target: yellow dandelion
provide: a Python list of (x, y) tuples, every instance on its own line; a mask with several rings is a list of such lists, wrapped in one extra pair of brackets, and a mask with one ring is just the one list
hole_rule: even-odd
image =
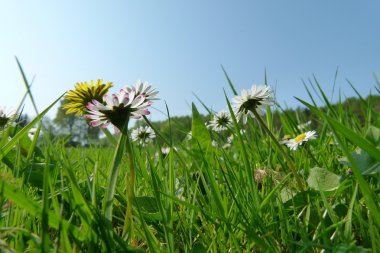
[(67, 114), (75, 113), (76, 116), (80, 116), (87, 111), (86, 107), (88, 103), (92, 101), (92, 100), (96, 100), (101, 102), (103, 101), (103, 97), (113, 85), (112, 82), (108, 82), (104, 85), (102, 80), (98, 79), (97, 81), (91, 80), (90, 85), (88, 82), (76, 83), (74, 90), (69, 90), (67, 94), (64, 98), (67, 102), (63, 107), (66, 111), (66, 115)]

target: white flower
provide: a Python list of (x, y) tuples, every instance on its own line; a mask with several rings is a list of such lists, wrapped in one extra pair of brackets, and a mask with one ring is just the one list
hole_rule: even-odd
[(37, 128), (31, 128), (28, 132), (28, 136), (30, 140), (33, 140), (36, 132), (37, 130)]
[(303, 144), (303, 143), (313, 139), (316, 139), (316, 131), (312, 130), (314, 131), (309, 131), (301, 134), (296, 137), (293, 139), (288, 140), (285, 144), (292, 150), (296, 150), (298, 147), (299, 146)]
[(303, 130), (307, 128), (307, 127), (311, 125), (311, 121), (308, 121), (305, 123), (297, 125), (297, 127), (299, 130)]
[(148, 126), (141, 126), (138, 128), (133, 130), (131, 134), (131, 137), (133, 141), (137, 142), (141, 145), (144, 146), (150, 142), (154, 141), (153, 140), (156, 136), (152, 128)]
[(205, 125), (208, 130), (210, 130), (212, 127), (212, 125), (207, 123), (206, 121), (205, 124)]
[(227, 130), (232, 124), (230, 113), (224, 110), (219, 112), (214, 115), (212, 120), (211, 120), (209, 125), (214, 131), (219, 132), (224, 131), (222, 130)]
[(144, 95), (136, 95), (136, 92), (133, 90), (129, 93), (124, 90), (122, 90), (114, 94), (111, 97), (107, 95), (103, 96), (103, 98), (105, 105), (100, 102), (96, 100), (93, 100), (87, 104), (88, 113), (86, 116), (90, 121), (91, 126), (95, 127), (100, 125), (105, 128), (110, 123), (117, 127), (121, 130), (124, 126), (125, 122), (131, 117), (136, 119), (141, 117), (141, 116), (150, 114), (148, 108), (151, 104), (151, 102), (145, 99)]
[(13, 110), (7, 110), (6, 107), (4, 107), (0, 106), (0, 127), (4, 127), (13, 117), (15, 113), (15, 111)]
[[(161, 149), (161, 153), (163, 157), (165, 157), (170, 153), (171, 149), (172, 148), (165, 146), (167, 147), (162, 147)], [(173, 146), (172, 149), (176, 151), (178, 150), (177, 148)], [(158, 154), (155, 155), (158, 156)]]
[[(239, 130), (241, 131), (239, 131), (242, 136), (246, 135), (247, 131), (246, 133), (246, 130), (242, 129)], [(238, 136), (235, 134), (235, 132), (229, 137), (231, 140), (232, 141), (234, 137), (234, 135)]]
[(232, 145), (232, 144), (234, 137), (235, 136), (232, 135), (228, 136), (226, 141), (227, 141), (223, 146), (224, 149), (227, 149), (231, 147)]
[(89, 181), (92, 182), (94, 178), (94, 173), (91, 173), (88, 177)]
[(234, 111), (237, 121), (242, 119), (245, 124), (248, 116), (254, 117), (253, 110), (256, 110), (258, 114), (265, 114), (267, 107), (273, 105), (274, 101), (272, 97), (272, 90), (267, 86), (258, 86), (254, 85), (248, 90), (242, 90), (241, 96), (236, 96), (232, 99)]
[(167, 156), (170, 152), (170, 147), (162, 147), (161, 150), (162, 155)]
[(184, 187), (182, 182), (177, 178), (175, 180), (175, 193), (178, 198), (182, 200), (185, 200), (183, 196), (184, 192)]
[(211, 145), (214, 147), (218, 147), (218, 145), (217, 141), (213, 140), (212, 139)]
[(227, 143), (223, 145), (223, 149), (227, 149), (231, 147), (231, 144), (229, 143)]
[(147, 82), (143, 82), (139, 80), (137, 80), (135, 86), (133, 87), (127, 87), (129, 86), (124, 87), (124, 89), (127, 93), (131, 93), (133, 90), (136, 94), (136, 96), (141, 95), (143, 95), (147, 101), (156, 100), (157, 100), (156, 96), (158, 93), (158, 91), (154, 91), (156, 90), (152, 88), (152, 85)]
[(188, 141), (192, 139), (192, 131), (189, 131), (186, 135), (185, 140), (189, 140)]

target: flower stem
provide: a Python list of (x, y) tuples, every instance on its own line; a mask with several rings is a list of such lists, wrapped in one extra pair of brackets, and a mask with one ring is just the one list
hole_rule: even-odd
[(105, 194), (103, 202), (103, 208), (104, 216), (107, 221), (107, 229), (110, 237), (114, 236), (113, 235), (113, 227), (112, 223), (113, 213), (113, 200), (116, 188), (117, 180), (123, 156), (124, 156), (124, 143), (128, 143), (128, 135), (125, 133), (128, 128), (128, 120), (126, 120), (122, 128), (123, 131), (121, 132), (115, 151), (111, 165), (110, 173), (108, 179), (108, 183)]
[(124, 151), (124, 143), (126, 140), (126, 136), (122, 134), (119, 139), (117, 144), (112, 163), (111, 164), (111, 169), (108, 180), (108, 184), (107, 186), (103, 205), (105, 217), (109, 222), (111, 225), (112, 221), (113, 201), (113, 199), (115, 192), (118, 174), (119, 174), (120, 165)]
[(127, 204), (125, 217), (123, 231), (123, 235), (124, 237), (129, 230), (130, 234), (129, 238), (133, 238), (132, 233), (133, 235), (133, 216), (132, 211), (134, 196), (135, 174), (134, 160), (129, 137), (127, 135), (126, 148), (126, 153), (127, 153), (129, 169), (130, 169), (129, 174), (126, 175), (127, 195)]
[(293, 174), (296, 180), (298, 186), (301, 191), (304, 191), (305, 189), (303, 184), (296, 170), (296, 167), (294, 163), (284, 150), (283, 148), (261, 118), (257, 111), (253, 109), (251, 111), (254, 115), (256, 119), (257, 119), (259, 123), (267, 133), (273, 141), (282, 154), (285, 158), (287, 162), (289, 168)]

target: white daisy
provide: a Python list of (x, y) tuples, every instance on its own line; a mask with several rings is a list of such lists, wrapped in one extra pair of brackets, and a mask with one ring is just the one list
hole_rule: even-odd
[(183, 196), (184, 192), (184, 187), (182, 182), (177, 178), (175, 180), (175, 193), (177, 197), (178, 198), (182, 200), (185, 200)]
[[(241, 131), (239, 131), (242, 136), (246, 135), (247, 131), (246, 133), (246, 130), (242, 129), (239, 130)], [(232, 141), (234, 137), (233, 135), (236, 135), (235, 132), (229, 137), (231, 140)]]
[(232, 121), (231, 118), (230, 113), (224, 110), (215, 114), (209, 124), (214, 131), (219, 132), (226, 130), (232, 125)]
[(132, 140), (138, 143), (143, 146), (147, 145), (148, 143), (153, 141), (153, 140), (156, 136), (152, 128), (148, 126), (141, 126), (138, 128), (133, 130), (131, 134), (131, 136)]
[(296, 150), (298, 147), (299, 146), (303, 144), (303, 143), (313, 139), (316, 139), (316, 131), (312, 130), (314, 131), (309, 131), (301, 134), (296, 137), (293, 139), (288, 140), (286, 144), (291, 150)]
[(37, 130), (37, 128), (31, 128), (28, 132), (28, 136), (30, 140), (33, 140), (36, 132)]
[(15, 111), (11, 109), (12, 110), (7, 110), (6, 107), (4, 107), (0, 106), (0, 127), (3, 127), (14, 117)]
[(146, 100), (150, 101), (153, 100), (157, 100), (156, 96), (158, 93), (158, 91), (154, 91), (156, 90), (152, 88), (152, 85), (147, 82), (143, 82), (139, 80), (137, 80), (135, 86), (131, 87), (128, 86), (124, 87), (124, 90), (128, 93), (135, 91), (136, 95), (142, 95), (144, 96)]
[(185, 140), (186, 140), (190, 141), (192, 138), (192, 131), (189, 131), (186, 135)]
[(223, 149), (227, 149), (231, 147), (231, 144), (229, 143), (227, 143), (223, 145)]
[(246, 123), (248, 115), (254, 118), (253, 110), (256, 110), (260, 114), (265, 114), (267, 106), (270, 106), (274, 104), (274, 100), (272, 96), (272, 90), (267, 86), (258, 86), (254, 85), (248, 90), (242, 90), (241, 96), (236, 96), (231, 100), (235, 103), (231, 106), (233, 106), (235, 115), (238, 120), (243, 120), (244, 123)]
[(227, 137), (226, 142), (223, 146), (224, 149), (227, 149), (231, 147), (232, 145), (232, 144), (234, 137), (235, 136), (231, 135)]
[(212, 125), (207, 123), (206, 121), (205, 123), (204, 123), (206, 127), (208, 130), (212, 129)]
[(133, 90), (129, 93), (124, 90), (122, 90), (112, 95), (112, 97), (104, 94), (103, 98), (105, 105), (100, 102), (96, 100), (93, 100), (87, 104), (88, 113), (85, 117), (90, 120), (90, 124), (94, 127), (98, 126), (107, 127), (110, 122), (115, 126), (121, 130), (126, 122), (131, 117), (136, 119), (141, 118), (141, 116), (150, 114), (148, 108), (151, 104), (151, 102), (146, 100), (143, 95), (136, 95), (136, 92)]
[(170, 147), (163, 147), (162, 146), (161, 151), (163, 155), (168, 155), (170, 151)]
[[(170, 153), (171, 149), (172, 148), (165, 146), (167, 147), (161, 147), (161, 153), (163, 157), (165, 157)], [(173, 148), (175, 149), (174, 146)]]
[(233, 134), (232, 136), (231, 134), (228, 138), (227, 136), (227, 143), (232, 144), (232, 142), (234, 138)]
[(308, 121), (305, 123), (297, 125), (297, 128), (302, 131), (303, 130), (305, 129), (311, 125), (311, 121)]

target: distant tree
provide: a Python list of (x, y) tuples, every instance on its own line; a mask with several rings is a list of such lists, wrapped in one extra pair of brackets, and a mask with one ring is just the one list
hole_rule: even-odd
[(99, 138), (100, 129), (89, 126), (89, 125), (83, 117), (79, 117), (72, 114), (66, 114), (66, 110), (62, 107), (68, 102), (65, 100), (61, 100), (55, 119), (53, 121), (59, 128), (60, 133), (64, 135), (70, 135), (70, 140), (69, 144), (74, 146), (79, 145), (84, 146), (90, 144), (96, 144)]
[[(300, 131), (298, 125), (306, 123), (310, 121), (309, 129), (318, 131), (322, 128), (323, 124), (320, 118), (309, 109), (304, 107), (299, 107), (297, 108), (279, 108), (273, 111), (273, 128), (280, 131), (281, 136), (287, 134), (293, 135)], [(333, 104), (332, 107), (334, 110), (339, 111), (339, 107), (343, 108), (344, 113), (352, 114), (353, 118), (358, 119), (359, 123), (363, 125), (366, 119), (366, 110), (371, 110), (372, 112), (371, 122), (370, 123), (376, 126), (380, 126), (380, 117), (378, 116), (380, 113), (380, 96), (372, 95), (364, 99), (356, 98), (348, 98), (340, 104)], [(191, 129), (192, 120), (191, 116), (178, 116), (176, 117), (170, 117), (170, 124), (168, 120), (152, 122), (152, 124), (165, 138), (173, 140), (174, 143), (182, 141)], [(138, 120), (133, 128), (145, 125), (147, 124), (144, 120)], [(319, 108), (323, 111), (331, 110), (326, 105)], [(210, 116), (202, 116), (206, 123), (210, 120)], [(157, 138), (157, 141), (162, 142), (161, 138)]]
[[(170, 121), (168, 120), (161, 121), (151, 122), (154, 127), (166, 138), (169, 140), (171, 139), (174, 143), (183, 141), (184, 140), (191, 129), (192, 121), (192, 117), (190, 116), (175, 116), (170, 118)], [(136, 128), (140, 126), (144, 126), (148, 124), (143, 120), (138, 120), (135, 124), (133, 128)], [(203, 117), (205, 122), (209, 121), (209, 117), (207, 116), (201, 116)], [(156, 139), (160, 142), (163, 141), (159, 138)]]
[(46, 116), (45, 116), (42, 121), (42, 134), (44, 135), (48, 135), (50, 140), (54, 140), (58, 135), (59, 137), (59, 131), (57, 131), (57, 128), (53, 122), (52, 119)]
[(61, 133), (67, 134), (71, 134), (73, 131), (74, 123), (76, 119), (75, 115), (73, 114), (66, 114), (65, 109), (63, 109), (64, 104), (65, 106), (66, 100), (61, 100), (60, 103), (60, 105), (57, 111), (56, 116), (53, 121), (60, 129)]

